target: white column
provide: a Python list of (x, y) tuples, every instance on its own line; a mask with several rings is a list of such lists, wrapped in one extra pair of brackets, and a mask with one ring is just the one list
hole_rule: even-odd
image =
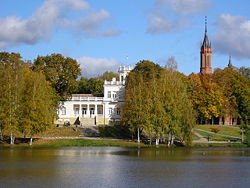
[(103, 103), (102, 107), (103, 105), (103, 112), (102, 117), (105, 118), (105, 103)]
[(89, 117), (90, 117), (89, 104), (87, 104), (87, 111), (86, 116)]
[(97, 105), (95, 103), (95, 106), (94, 115), (97, 116)]
[(83, 117), (82, 116), (82, 108), (80, 103), (79, 105), (79, 118)]

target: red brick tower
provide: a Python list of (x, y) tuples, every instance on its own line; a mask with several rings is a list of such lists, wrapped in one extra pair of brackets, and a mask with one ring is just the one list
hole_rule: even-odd
[(200, 73), (205, 74), (211, 74), (212, 72), (211, 65), (211, 61), (212, 53), (211, 44), (208, 39), (207, 32), (207, 19), (205, 16), (205, 33), (204, 38), (200, 51)]

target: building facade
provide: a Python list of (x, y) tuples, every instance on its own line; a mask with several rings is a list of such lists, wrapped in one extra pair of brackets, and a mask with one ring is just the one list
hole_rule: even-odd
[(118, 71), (119, 75), (119, 81), (114, 78), (110, 81), (105, 80), (104, 85), (104, 97), (97, 97), (90, 94), (72, 94), (72, 97), (68, 101), (61, 102), (60, 106), (58, 110), (58, 119), (56, 120), (56, 124), (66, 124), (64, 123), (77, 124), (82, 126), (105, 125), (111, 125), (115, 124), (120, 121), (120, 113), (121, 105), (123, 104), (124, 100), (125, 81), (128, 74), (133, 68), (129, 66), (120, 66)]

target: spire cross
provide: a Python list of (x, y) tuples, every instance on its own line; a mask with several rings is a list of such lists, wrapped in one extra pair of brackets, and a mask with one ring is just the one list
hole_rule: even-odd
[(207, 16), (205, 16), (205, 32), (207, 32)]

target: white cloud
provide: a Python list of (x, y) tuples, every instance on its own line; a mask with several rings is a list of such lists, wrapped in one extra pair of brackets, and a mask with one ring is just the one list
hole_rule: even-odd
[(91, 37), (102, 36), (106, 36), (106, 37), (110, 36), (114, 36), (119, 34), (119, 32), (115, 30), (108, 30), (100, 31), (101, 26), (105, 21), (105, 20), (109, 18), (110, 14), (105, 10), (101, 10), (98, 12), (93, 12), (88, 15), (87, 16), (75, 21), (65, 20), (63, 20), (65, 21), (61, 24), (66, 27), (70, 27), (75, 28), (77, 32), (85, 34), (87, 36)]
[(206, 10), (210, 7), (211, 0), (203, 1), (205, 0), (156, 0), (154, 6), (151, 10), (148, 16), (148, 22), (149, 26), (148, 28), (148, 32), (152, 34), (167, 32), (174, 32), (182, 30), (190, 26), (191, 24), (191, 17), (195, 14), (202, 12)]
[[(61, 27), (63, 23), (71, 23), (67, 25), (63, 24), (64, 27), (72, 28), (80, 31), (84, 34), (89, 37), (104, 36), (112, 36), (117, 34), (115, 30), (106, 29), (105, 27), (102, 27), (105, 22), (110, 16), (108, 12), (104, 10), (94, 11), (86, 1), (82, 0), (46, 0), (29, 18), (25, 19), (20, 18), (15, 16), (11, 16), (0, 19), (0, 49), (19, 44), (34, 44), (43, 39), (50, 37), (56, 27)], [(72, 21), (68, 19), (67, 14), (74, 11), (79, 11), (82, 16), (76, 21)], [(105, 35), (108, 31), (110, 34), (112, 30), (113, 34)], [(94, 34), (91, 35), (92, 31)]]
[(148, 18), (149, 27), (148, 30), (149, 33), (154, 34), (168, 32), (174, 32), (179, 31), (190, 26), (191, 22), (190, 24), (189, 20), (183, 18), (183, 19), (169, 20), (166, 16), (159, 14), (150, 14)]
[(207, 9), (210, 5), (210, 1), (208, 0), (160, 0), (170, 5), (171, 9), (177, 14), (182, 15), (190, 15), (198, 13), (203, 11)]
[(118, 68), (122, 65), (122, 63), (114, 59), (100, 58), (84, 57), (80, 57), (82, 58), (78, 58), (77, 60), (80, 65), (82, 72), (83, 76), (86, 77), (95, 77), (102, 74), (107, 71), (117, 72)]
[(221, 14), (216, 22), (215, 27), (216, 27), (214, 36), (212, 37), (212, 41), (214, 45), (216, 51), (220, 52), (225, 54), (234, 56), (238, 58), (250, 58), (250, 26), (250, 20), (243, 16), (233, 16), (229, 14)]

